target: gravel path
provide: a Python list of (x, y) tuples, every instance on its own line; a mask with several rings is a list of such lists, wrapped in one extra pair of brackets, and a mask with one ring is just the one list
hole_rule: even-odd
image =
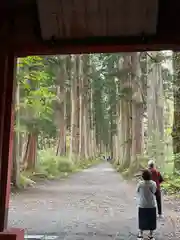
[[(40, 234), (57, 235), (58, 239), (75, 240), (79, 240), (102, 239), (106, 240), (115, 239), (117, 240), (136, 239), (137, 229), (136, 209), (135, 192), (135, 188), (133, 184), (127, 182), (121, 178), (119, 174), (114, 171), (109, 163), (102, 163), (102, 164), (73, 175), (67, 179), (55, 181), (46, 181), (42, 183), (38, 183), (35, 187), (29, 189), (18, 194), (12, 195), (10, 204), (9, 221), (9, 226), (16, 227), (25, 228), (28, 234)], [(165, 219), (158, 222), (157, 239), (162, 240), (168, 239), (175, 240), (180, 238), (180, 225), (178, 228), (178, 215), (167, 202), (164, 207), (165, 215)]]

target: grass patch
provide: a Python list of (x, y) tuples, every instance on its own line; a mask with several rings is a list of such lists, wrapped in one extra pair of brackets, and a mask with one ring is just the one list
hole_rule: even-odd
[(141, 170), (145, 168), (147, 168), (148, 158), (148, 156), (145, 156), (137, 155), (136, 160), (137, 161), (135, 161), (131, 164), (129, 168), (127, 168), (120, 164), (116, 164), (118, 163), (115, 161), (113, 162), (113, 166), (116, 170), (116, 171), (120, 173), (123, 177), (124, 178), (129, 180), (134, 178), (137, 174), (141, 174)]
[(167, 175), (167, 173), (164, 177), (164, 181), (165, 180), (162, 184), (161, 186), (165, 193), (171, 194), (175, 194), (180, 192), (180, 176), (176, 175)]
[[(176, 175), (173, 174), (174, 162), (171, 160), (165, 162), (164, 167), (161, 172), (162, 176), (163, 174), (164, 181), (161, 185), (163, 192), (167, 194), (171, 194), (176, 195), (180, 193), (180, 175), (176, 174)], [(124, 179), (128, 180), (135, 179), (137, 180), (140, 179), (141, 173), (141, 169), (146, 168), (147, 168), (148, 157), (146, 156), (139, 156), (139, 160), (138, 158), (139, 164), (139, 168), (136, 168), (136, 166), (128, 168), (124, 168), (120, 165), (119, 165), (115, 162), (112, 163), (113, 167), (117, 170), (116, 171), (120, 173)]]
[(115, 168), (117, 172), (121, 174), (121, 175), (124, 179), (128, 180), (132, 179), (133, 173), (132, 175), (131, 169), (127, 168), (124, 168), (120, 165), (118, 165), (114, 163), (112, 164), (114, 168)]
[(47, 179), (51, 180), (59, 178), (64, 178), (75, 172), (78, 172), (84, 169), (86, 169), (100, 163), (101, 162), (100, 158), (82, 160), (75, 163), (69, 160), (68, 157), (56, 156), (52, 150), (48, 149), (49, 150), (43, 150), (39, 151), (38, 156), (36, 170), (34, 171), (27, 171), (21, 172), (19, 182), (19, 188), (27, 188), (28, 186), (32, 186), (38, 181)]
[(163, 176), (165, 181), (161, 185), (164, 192), (170, 194), (175, 194), (180, 192), (180, 176), (177, 174), (173, 174), (174, 168), (174, 163), (171, 159), (171, 161), (166, 161), (164, 167), (163, 172)]
[(19, 184), (19, 188), (26, 188), (34, 185), (35, 183), (36, 182), (32, 180), (31, 177), (27, 176), (30, 175), (25, 172), (22, 172), (20, 175)]
[(42, 150), (44, 151), (40, 151), (38, 157), (38, 161), (37, 172), (42, 173), (43, 173), (51, 178), (54, 176), (55, 177), (60, 175), (60, 173), (72, 173), (75, 167), (74, 163), (67, 158), (68, 157), (56, 156), (52, 150)]
[(173, 173), (174, 168), (174, 164), (171, 160), (171, 162), (166, 162), (164, 168), (165, 169), (163, 169), (165, 174), (171, 176)]

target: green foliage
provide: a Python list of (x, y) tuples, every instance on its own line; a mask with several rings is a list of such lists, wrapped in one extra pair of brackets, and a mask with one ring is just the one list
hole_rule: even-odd
[(93, 166), (102, 162), (103, 161), (99, 158), (95, 158), (91, 159), (85, 159), (81, 161), (78, 162), (76, 168), (80, 170), (89, 168), (89, 167)]
[(29, 174), (25, 173), (27, 172), (22, 172), (20, 175), (19, 184), (19, 188), (25, 188), (33, 186), (35, 183), (31, 178), (32, 173), (29, 177)]
[(43, 150), (39, 151), (38, 162), (39, 163), (38, 167), (37, 172), (40, 172), (46, 174), (48, 178), (56, 177), (61, 176), (65, 176), (69, 174), (70, 173), (85, 169), (86, 169), (101, 162), (100, 158), (90, 159), (86, 159), (79, 161), (78, 161), (75, 163), (69, 160), (69, 158), (60, 156), (56, 156), (53, 150), (49, 149), (47, 150)]
[(118, 61), (121, 54), (97, 54), (95, 55), (91, 55), (91, 71), (90, 75), (91, 79), (91, 83), (93, 98), (93, 116), (94, 124), (96, 131), (96, 139), (97, 143), (103, 142), (107, 147), (109, 143), (112, 143), (112, 137), (116, 132), (116, 117), (117, 119), (116, 110), (116, 104), (119, 98), (117, 91), (118, 85), (117, 76), (116, 72), (117, 72)]
[(53, 150), (51, 149), (47, 149), (49, 150), (43, 150), (39, 151), (38, 156), (38, 164), (36, 169), (34, 172), (30, 171), (24, 171), (20, 173), (19, 186), (17, 186), (21, 189), (24, 189), (28, 187), (30, 187), (36, 184), (36, 182), (41, 180), (48, 179), (53, 179), (63, 177), (63, 178), (74, 172), (77, 172), (95, 165), (100, 163), (101, 162), (100, 158), (92, 159), (88, 159), (77, 162), (76, 165), (72, 162), (66, 157), (56, 156)]
[(113, 162), (113, 166), (116, 170), (118, 172), (126, 179), (131, 179), (137, 175), (141, 174), (140, 171), (145, 168), (147, 168), (147, 164), (149, 159), (149, 157), (145, 155), (141, 156), (142, 155), (138, 155), (137, 158), (136, 162), (132, 165), (132, 163), (129, 168), (123, 168), (125, 167), (120, 164), (116, 164), (118, 163), (115, 161)]
[(39, 164), (38, 169), (42, 172), (46, 173), (47, 175), (51, 177), (60, 175), (60, 173), (68, 173), (73, 172), (74, 168), (74, 164), (66, 157), (56, 156), (53, 150), (49, 149), (47, 150), (43, 150), (39, 151), (38, 162)]
[(58, 157), (59, 159), (58, 164), (58, 168), (59, 172), (67, 173), (68, 172), (73, 172), (73, 171), (75, 168), (74, 163), (65, 157), (64, 158), (62, 157)]
[(18, 71), (17, 78), (20, 91), (20, 102), (18, 106), (16, 106), (16, 110), (18, 115), (20, 119), (21, 128), (25, 128), (28, 132), (34, 132), (36, 133), (43, 132), (51, 136), (56, 132), (54, 124), (52, 120), (53, 116), (53, 102), (56, 96), (54, 92), (53, 85), (52, 76), (48, 72), (45, 65), (44, 66), (44, 61), (43, 57), (34, 57), (28, 57), (19, 59), (18, 64)]
[(180, 176), (178, 175), (165, 175), (164, 178), (165, 180), (163, 184), (162, 185), (162, 189), (167, 193), (171, 194), (175, 194), (180, 192)]
[[(60, 71), (65, 64), (67, 73), (65, 79), (65, 89), (70, 92), (71, 87), (72, 63), (71, 56), (52, 56), (46, 57), (33, 56), (24, 58), (18, 60), (18, 73), (17, 78), (20, 90), (20, 102), (15, 111), (20, 115), (20, 126), (15, 126), (16, 131), (21, 132), (35, 132), (38, 136), (38, 140), (45, 138), (55, 139), (57, 134), (57, 127), (54, 122), (54, 116), (55, 102), (57, 102), (56, 91), (58, 78)], [(117, 104), (121, 98), (127, 101), (131, 100), (132, 94), (132, 88), (126, 83), (131, 75), (131, 67), (123, 68), (123, 61), (125, 54), (94, 54), (89, 56), (90, 65), (86, 64), (83, 67), (89, 82), (88, 87), (88, 93), (92, 98), (92, 102), (90, 112), (91, 118), (93, 119), (91, 128), (95, 129), (97, 145), (103, 142), (109, 152), (113, 146), (113, 136), (117, 134), (117, 119), (119, 109)], [(70, 161), (65, 157), (60, 157), (55, 155), (54, 151), (48, 150), (39, 151), (37, 162), (38, 163), (36, 171), (46, 177), (51, 178), (73, 172), (79, 169), (84, 169), (98, 163), (100, 159), (90, 159), (77, 162), (76, 165)], [(165, 97), (169, 102), (171, 111), (169, 115), (173, 116), (173, 100), (173, 75), (167, 67), (163, 67), (162, 75), (163, 79)], [(144, 108), (146, 112), (147, 84), (147, 52), (142, 54), (140, 58), (142, 85), (144, 97)], [(149, 150), (153, 156), (161, 155), (161, 146), (166, 142), (154, 141), (156, 135), (153, 139), (148, 139)], [(148, 64), (164, 63), (170, 60), (160, 52), (154, 59), (150, 59)], [(135, 166), (129, 169), (123, 169), (121, 165), (116, 166), (117, 170), (125, 176), (129, 176), (133, 174), (135, 170)], [(139, 168), (147, 166), (148, 156), (140, 156), (137, 160)], [(32, 177), (30, 173), (23, 173), (21, 181), (22, 185)], [(171, 141), (171, 123), (165, 128), (165, 133)], [(67, 99), (67, 118), (70, 119), (70, 114), (71, 109), (69, 97)], [(169, 176), (165, 185), (172, 186), (173, 179)], [(67, 120), (67, 129), (70, 130), (70, 120)], [(145, 120), (145, 127), (147, 131), (147, 120)], [(175, 161), (179, 162), (179, 157), (175, 157)], [(67, 150), (69, 150), (69, 141), (67, 144)], [(43, 150), (43, 147), (38, 148)], [(160, 133), (153, 133), (155, 135)], [(180, 56), (176, 54), (176, 57)], [(171, 122), (174, 120), (171, 118)]]
[(123, 168), (125, 167), (121, 166), (123, 165), (118, 164), (115, 162), (113, 162), (113, 167), (118, 171), (116, 172), (123, 173), (121, 172), (128, 170)]

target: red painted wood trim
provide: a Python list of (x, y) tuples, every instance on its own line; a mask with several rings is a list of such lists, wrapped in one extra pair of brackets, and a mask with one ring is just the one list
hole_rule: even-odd
[(14, 112), (12, 107), (11, 118), (11, 124), (10, 131), (9, 148), (8, 165), (8, 174), (7, 179), (6, 196), (6, 205), (5, 203), (6, 209), (9, 209), (9, 200), (11, 189), (11, 180), (12, 164), (12, 159), (13, 155), (12, 157), (13, 151), (13, 142), (14, 138), (13, 140), (14, 132)]
[(2, 128), (0, 133), (1, 157), (1, 165), (0, 186), (0, 231), (3, 231), (7, 226), (7, 217), (9, 201), (10, 187), (10, 176), (12, 155), (10, 154), (9, 154), (13, 147), (9, 148), (9, 144), (11, 135), (11, 130), (12, 108), (13, 91), (14, 69), (14, 55), (11, 53), (5, 57), (5, 67), (4, 72), (5, 70), (4, 79), (1, 80), (4, 84), (3, 91), (4, 95), (2, 100), (2, 97), (0, 103), (2, 106), (1, 114)]
[(4, 230), (6, 231), (0, 232), (0, 240), (24, 240), (24, 231), (23, 229), (11, 228), (9, 229)]
[(167, 41), (150, 41), (147, 43), (139, 42), (124, 43), (126, 42), (118, 43), (116, 42), (118, 41), (102, 42), (101, 44), (97, 42), (97, 43), (92, 44), (91, 41), (89, 43), (88, 41), (83, 43), (83, 41), (78, 44), (69, 43), (59, 44), (54, 44), (38, 42), (31, 42), (24, 44), (19, 44), (14, 46), (15, 51), (15, 55), (18, 57), (24, 57), (30, 55), (45, 55), (66, 54), (70, 54), (93, 53), (106, 53), (125, 52), (148, 51), (174, 50), (178, 51), (179, 49), (180, 51), (180, 38), (178, 39), (171, 39), (171, 41), (164, 37)]

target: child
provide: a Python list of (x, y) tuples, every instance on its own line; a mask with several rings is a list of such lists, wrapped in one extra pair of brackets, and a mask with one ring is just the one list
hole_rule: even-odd
[(138, 215), (139, 227), (140, 233), (139, 231), (138, 239), (143, 239), (143, 231), (149, 230), (150, 232), (148, 238), (150, 239), (154, 239), (153, 236), (153, 232), (156, 228), (156, 206), (155, 195), (157, 188), (156, 184), (155, 182), (151, 180), (151, 172), (148, 170), (144, 170), (142, 174), (142, 181), (140, 181), (137, 187), (137, 192), (139, 200), (138, 209)]

